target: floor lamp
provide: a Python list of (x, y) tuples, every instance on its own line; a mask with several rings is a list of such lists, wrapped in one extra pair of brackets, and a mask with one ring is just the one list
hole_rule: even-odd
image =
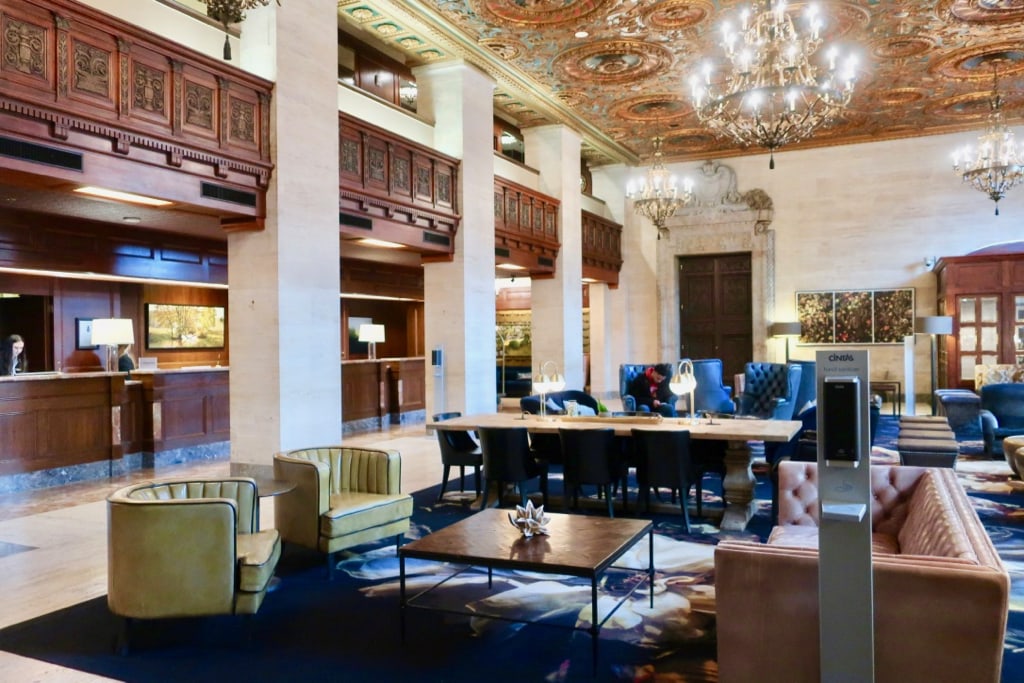
[(932, 416), (937, 413), (937, 400), (935, 394), (937, 387), (937, 336), (952, 334), (953, 330), (953, 318), (949, 316), (922, 316), (915, 319), (915, 333), (926, 334), (930, 335), (931, 411)]
[(775, 322), (770, 326), (769, 331), (770, 336), (774, 338), (785, 338), (786, 351), (785, 356), (786, 363), (789, 363), (790, 357), (790, 338), (795, 337), (800, 337), (802, 331), (801, 322)]

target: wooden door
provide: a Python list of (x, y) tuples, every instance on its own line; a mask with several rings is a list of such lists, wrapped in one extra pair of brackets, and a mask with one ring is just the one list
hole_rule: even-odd
[(725, 384), (732, 385), (732, 376), (743, 372), (744, 364), (752, 359), (751, 256), (749, 252), (730, 254), (679, 257), (680, 343), (680, 357), (699, 358), (718, 358), (722, 359)]

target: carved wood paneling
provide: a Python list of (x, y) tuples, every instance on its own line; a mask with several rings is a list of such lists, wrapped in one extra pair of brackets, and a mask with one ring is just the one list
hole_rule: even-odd
[(432, 256), (450, 258), (460, 218), (453, 191), (458, 175), (459, 161), (350, 116), (339, 114), (340, 151), (340, 194), (342, 211), (359, 219), (362, 225), (341, 224), (341, 234), (356, 237), (372, 237), (400, 243)]
[[(243, 189), (260, 190), (256, 208), (239, 206), (238, 213), (262, 216), (263, 194), (271, 174), (269, 112), (272, 83), (71, 0), (7, 0), (0, 9), (0, 28), (4, 36), (0, 67), (0, 135), (83, 153), (89, 161), (75, 181), (110, 185), (117, 179), (105, 157), (129, 158), (136, 164), (117, 168), (117, 173), (142, 185), (151, 171), (153, 185), (160, 185), (160, 170), (188, 165), (191, 175), (222, 180)], [(54, 176), (54, 169), (25, 160), (1, 157), (0, 167)], [(196, 190), (190, 198), (198, 204), (216, 201), (199, 197)]]
[(557, 220), (559, 200), (504, 179), (496, 177), (494, 183), (495, 245), (499, 263), (513, 263), (527, 268), (532, 277), (549, 277), (555, 273), (555, 261), (560, 247)]
[(614, 287), (618, 285), (618, 278), (622, 263), (621, 243), (622, 225), (583, 210), (581, 218), (583, 277), (603, 281)]

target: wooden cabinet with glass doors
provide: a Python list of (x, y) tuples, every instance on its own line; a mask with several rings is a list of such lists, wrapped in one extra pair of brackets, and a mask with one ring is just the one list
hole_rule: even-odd
[(953, 334), (940, 339), (939, 370), (939, 386), (974, 389), (974, 371), (977, 364), (1024, 364), (1024, 251), (1012, 253), (978, 253), (956, 257), (942, 257), (936, 264), (935, 271), (938, 277), (938, 314), (954, 316)]

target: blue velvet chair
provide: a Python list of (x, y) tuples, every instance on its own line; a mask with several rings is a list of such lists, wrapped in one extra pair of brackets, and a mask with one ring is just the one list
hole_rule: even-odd
[[(732, 414), (736, 412), (736, 405), (732, 398), (732, 387), (724, 384), (723, 379), (723, 365), (721, 359), (713, 358), (692, 360), (694, 374), (697, 384), (694, 394), (695, 410), (700, 413)], [(688, 401), (689, 397), (682, 397)]]
[(980, 394), (981, 420), (985, 454), (1000, 452), (1002, 439), (1007, 436), (1024, 434), (1024, 383), (998, 383), (981, 386)]
[(801, 365), (757, 362), (750, 362), (745, 365), (743, 393), (739, 396), (738, 414), (768, 419), (776, 419), (789, 420), (793, 418), (796, 407), (796, 401), (802, 370)]
[[(635, 412), (637, 409), (634, 397), (628, 394), (629, 385), (636, 376), (643, 373), (647, 368), (659, 364), (657, 363), (643, 363), (639, 364), (621, 364), (619, 373), (620, 387), (620, 397), (622, 401), (623, 411), (628, 413)], [(671, 364), (673, 368), (678, 366), (678, 362)]]
[(816, 362), (803, 360), (791, 360), (787, 362), (791, 365), (799, 365), (801, 368), (801, 373), (800, 380), (794, 404), (794, 416), (800, 415), (803, 410), (816, 400), (817, 379), (816, 374)]

